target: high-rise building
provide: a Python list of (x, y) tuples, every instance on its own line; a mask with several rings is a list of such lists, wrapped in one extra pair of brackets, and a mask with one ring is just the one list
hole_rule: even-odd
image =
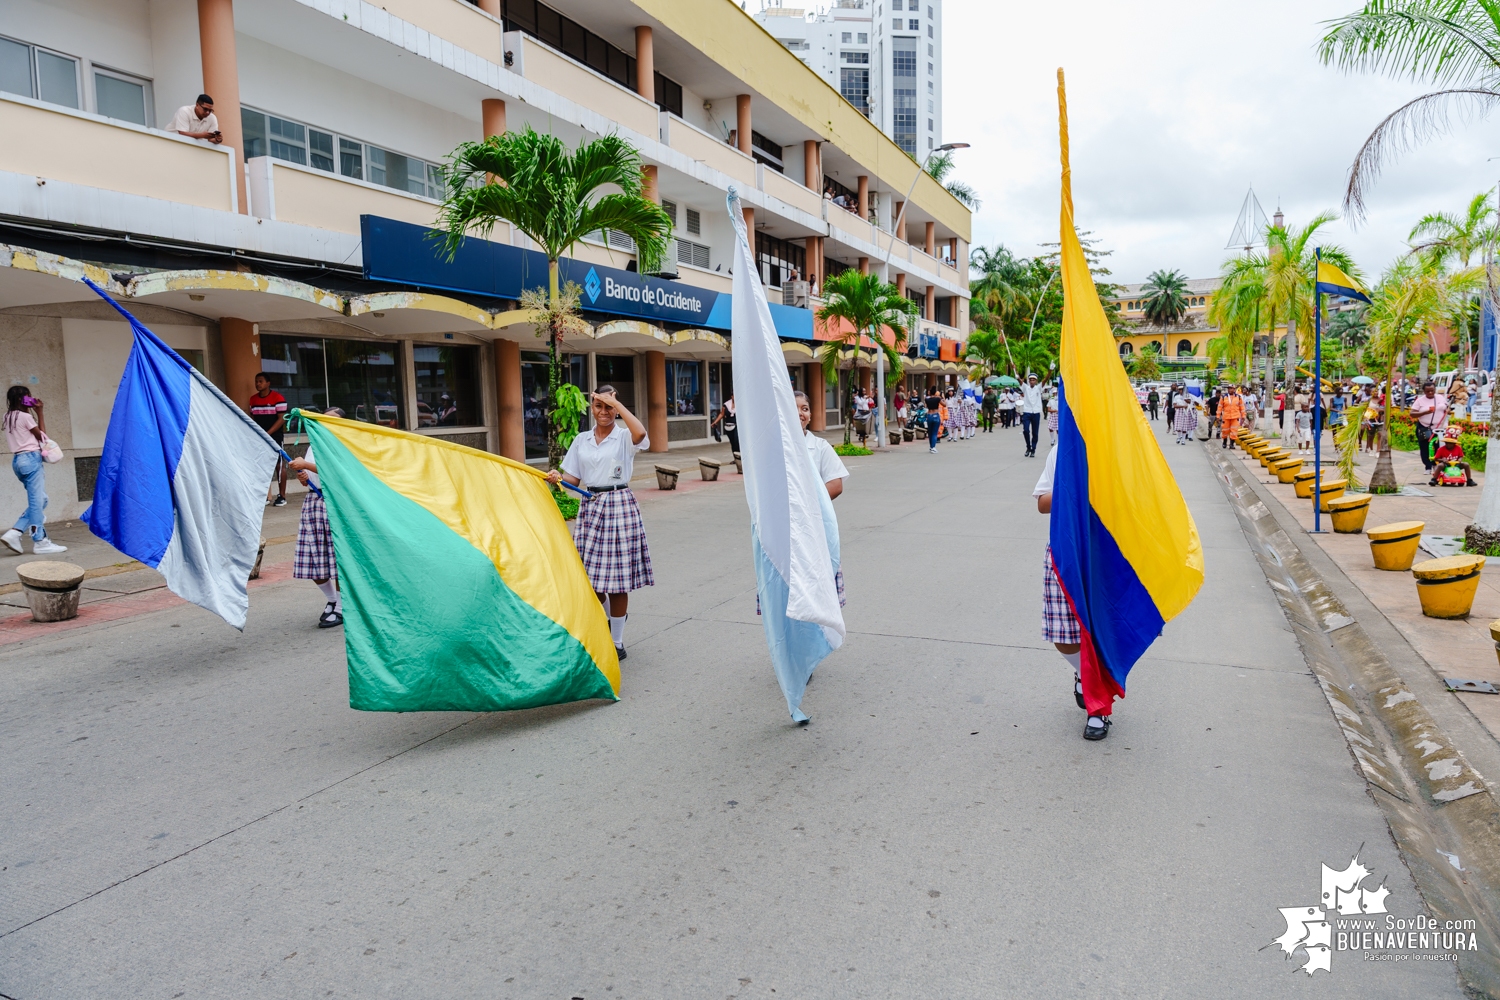
[(942, 0), (839, 0), (827, 7), (812, 10), (782, 6), (781, 0), (770, 0), (755, 19), (773, 36), (819, 74), (906, 151), (920, 157), (942, 143)]

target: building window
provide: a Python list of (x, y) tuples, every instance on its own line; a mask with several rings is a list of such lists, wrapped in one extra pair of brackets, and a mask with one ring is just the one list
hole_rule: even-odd
[(928, 61), (927, 66), (927, 74), (931, 77), (934, 73), (934, 63)]
[(781, 287), (785, 281), (804, 278), (806, 271), (805, 247), (792, 242), (774, 238), (758, 232), (755, 237), (756, 258), (760, 269), (763, 283), (770, 287)]
[(716, 415), (727, 398), (733, 394), (732, 371), (732, 365), (727, 362), (720, 363), (710, 362), (708, 366), (709, 371), (708, 376), (709, 415)]
[(908, 19), (908, 31), (920, 31), (920, 23), (918, 19)]
[(841, 32), (841, 44), (850, 44), (852, 40), (852, 32)]
[(783, 148), (758, 132), (752, 131), (751, 141), (752, 147), (752, 154), (757, 161), (764, 163), (779, 172), (784, 172), (784, 164), (782, 158)]
[(869, 61), (869, 52), (864, 52), (844, 51), (842, 55), (843, 62), (851, 64), (868, 65)]
[(662, 199), (660, 203), (661, 208), (671, 221), (674, 228), (677, 226), (677, 204), (670, 200)]
[(930, 38), (934, 37), (934, 27), (930, 23), (927, 27), (927, 36)]
[(686, 211), (686, 228), (689, 234), (694, 235), (701, 235), (701, 215), (699, 211), (689, 208)]
[(930, 132), (934, 130), (934, 120), (930, 117), (927, 121), (927, 130)]
[(710, 268), (710, 248), (706, 245), (680, 238), (676, 241), (677, 247), (677, 260), (679, 264), (692, 266), (706, 270)]
[(857, 36), (858, 44), (868, 44), (869, 40), (868, 33), (860, 32)]
[(1193, 346), (1189, 340), (1181, 340), (1177, 346), (1177, 355), (1181, 357), (1193, 356)]
[(666, 373), (667, 403), (668, 416), (697, 415), (703, 413), (703, 404), (701, 378), (701, 363), (696, 361), (675, 361), (669, 360), (665, 363)]
[(96, 109), (100, 115), (149, 127), (153, 106), (150, 81), (108, 70), (95, 68)]
[[(526, 459), (546, 457), (546, 415), (548, 408), (548, 355), (544, 352), (522, 351), (521, 356), (521, 372), (525, 445)], [(586, 358), (581, 355), (571, 355), (562, 370), (563, 380), (586, 391)], [(612, 382), (619, 390), (619, 399), (624, 402), (628, 392), (631, 401), (624, 404), (634, 411), (633, 380), (622, 385), (618, 382)], [(586, 416), (580, 424), (581, 430), (590, 425)], [(599, 377), (599, 384), (608, 383), (601, 371)]]
[(241, 111), (246, 159), (265, 156), (329, 172), (335, 172), (335, 147), (337, 151), (337, 172), (345, 176), (433, 199), (443, 197), (444, 183), (440, 165), (326, 132), (320, 129), (249, 108)]
[(903, 22), (903, 18), (893, 18), (893, 29), (898, 31), (902, 29)]
[(898, 38), (893, 41), (892, 64), (893, 107), (892, 114), (892, 137), (899, 147), (909, 153), (915, 153), (917, 147), (916, 62), (916, 40), (909, 38)]
[(287, 398), (290, 407), (321, 411), (337, 405), (348, 418), (395, 428), (405, 428), (400, 405), (401, 394), (397, 346), (389, 342), (317, 338), (262, 333), (261, 338), (261, 367), (271, 379), (272, 385)]
[(412, 347), (414, 361), (418, 427), (476, 426), (482, 424), (479, 390), (479, 348), (475, 346), (438, 346), (417, 344)]
[(76, 109), (80, 108), (78, 73), (79, 63), (75, 58), (0, 36), (0, 90)]
[(1133, 353), (1133, 346), (1127, 341), (1122, 341), (1119, 346), (1119, 352), (1122, 357), (1130, 357)]
[(869, 81), (870, 71), (866, 68), (841, 67), (840, 72), (840, 94), (865, 116), (870, 115), (869, 92)]
[(927, 83), (927, 90), (929, 94), (934, 93), (934, 82), (930, 79)]
[(934, 56), (934, 47), (932, 43), (928, 43), (927, 48), (927, 56), (930, 58)]

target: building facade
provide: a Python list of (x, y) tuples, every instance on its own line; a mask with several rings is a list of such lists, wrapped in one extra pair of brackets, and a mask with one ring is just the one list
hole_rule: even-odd
[[(645, 419), (654, 451), (708, 440), (710, 416), (733, 389), (728, 316), (733, 237), (725, 197), (738, 190), (795, 382), (824, 401), (815, 422), (839, 422), (839, 386), (824, 384), (811, 352), (829, 334), (812, 321), (824, 275), (845, 268), (875, 269), (921, 303), (921, 336), (958, 340), (967, 325), (969, 213), (817, 72), (802, 63), (728, 0), (79, 0), (0, 0), (0, 342), (4, 375), (47, 401), (48, 428), (67, 456), (49, 471), (50, 519), (75, 517), (89, 502), (115, 389), (131, 342), (128, 330), (80, 279), (101, 285), (243, 406), (262, 370), (295, 407), (342, 407), (351, 417), (439, 436), (527, 461), (542, 456), (546, 352), (518, 295), (538, 284), (535, 247), (503, 224), (450, 265), (436, 259), (424, 230), (435, 222), (445, 157), (462, 142), (529, 126), (574, 143), (613, 132), (641, 150), (647, 191), (675, 220), (672, 273), (640, 276), (629, 240), (604, 232), (576, 247), (563, 264), (585, 290), (587, 332), (565, 343), (571, 381), (586, 389), (608, 382)], [(214, 97), (222, 145), (167, 132), (164, 126), (202, 91)], [(892, 208), (916, 178), (902, 233), (891, 233)], [(851, 360), (839, 381), (866, 378), (868, 351)], [(19, 485), (6, 478), (0, 497), (19, 504)]]
[(837, 0), (831, 6), (814, 10), (782, 6), (781, 0), (773, 0), (756, 16), (761, 25), (873, 121), (904, 150), (920, 159), (942, 143), (942, 0)]

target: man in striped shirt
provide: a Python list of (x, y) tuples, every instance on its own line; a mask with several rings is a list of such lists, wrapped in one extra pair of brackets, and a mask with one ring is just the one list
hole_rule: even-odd
[[(271, 388), (269, 377), (264, 371), (255, 376), (256, 393), (250, 397), (249, 410), (251, 416), (280, 446), (283, 442), (288, 404), (283, 396)], [(285, 495), (287, 472), (284, 460), (279, 460), (273, 482), (277, 484), (277, 492), (273, 501), (268, 487), (267, 503), (280, 508), (286, 505)]]

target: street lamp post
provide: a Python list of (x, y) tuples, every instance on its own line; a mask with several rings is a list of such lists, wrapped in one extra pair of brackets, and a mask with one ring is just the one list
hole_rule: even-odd
[[(893, 222), (886, 257), (883, 264), (887, 269), (893, 252), (896, 235), (900, 230), (902, 221), (912, 193), (920, 176), (926, 172), (927, 165), (933, 155), (952, 150), (968, 148), (970, 144), (961, 142), (943, 144), (930, 151), (920, 164), (918, 172), (914, 176), (897, 216)], [(876, 342), (877, 438), (876, 446), (881, 448), (885, 446), (886, 433), (884, 379), (883, 336), (878, 328), (873, 331)], [(856, 358), (858, 350), (858, 344), (856, 339)]]

